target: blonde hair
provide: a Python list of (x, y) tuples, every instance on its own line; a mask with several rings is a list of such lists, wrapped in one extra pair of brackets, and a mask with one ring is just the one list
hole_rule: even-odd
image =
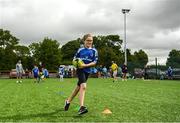
[(83, 43), (88, 37), (92, 37), (92, 34), (88, 33), (90, 34), (86, 34), (84, 35), (82, 41), (83, 39)]

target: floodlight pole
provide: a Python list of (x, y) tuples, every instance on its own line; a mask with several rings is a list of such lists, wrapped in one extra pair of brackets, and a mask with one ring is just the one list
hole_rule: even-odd
[(125, 62), (124, 62), (126, 66), (127, 64), (127, 51), (126, 44), (127, 46), (126, 37), (126, 13), (127, 13), (131, 10), (129, 9), (122, 9), (122, 13), (124, 14), (124, 52)]
[(158, 73), (157, 62), (157, 58), (155, 58), (156, 71), (156, 80), (158, 77)]

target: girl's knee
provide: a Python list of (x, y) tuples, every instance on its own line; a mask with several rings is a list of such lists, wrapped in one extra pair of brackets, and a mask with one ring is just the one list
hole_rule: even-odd
[(86, 85), (87, 84), (83, 83), (79, 86), (81, 86), (81, 89), (85, 90), (86, 89)]

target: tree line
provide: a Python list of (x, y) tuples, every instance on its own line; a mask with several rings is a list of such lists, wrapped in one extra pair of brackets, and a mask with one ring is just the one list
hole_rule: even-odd
[[(0, 70), (10, 70), (16, 67), (15, 66), (15, 65), (20, 58), (21, 60), (24, 68), (30, 70), (33, 68), (34, 64), (38, 64), (41, 61), (45, 66), (48, 70), (52, 70), (53, 71), (57, 70), (58, 66), (61, 64), (67, 65), (72, 64), (72, 60), (74, 55), (78, 49), (83, 43), (80, 37), (74, 40), (69, 41), (65, 44), (62, 46), (60, 45), (59, 41), (46, 37), (41, 41), (36, 41), (36, 43), (32, 43), (28, 46), (22, 45), (19, 44), (20, 40), (16, 37), (11, 34), (9, 30), (6, 30), (0, 29)], [(122, 49), (122, 45), (123, 41), (120, 37), (119, 35), (108, 35), (104, 36), (100, 35), (101, 36), (95, 36), (93, 37), (94, 43), (94, 45), (98, 51), (99, 57), (98, 65), (102, 65), (108, 67), (111, 65), (111, 61), (116, 61), (117, 65), (122, 65), (124, 61), (124, 52)], [(128, 67), (131, 72), (134, 68), (143, 68), (148, 62), (148, 55), (141, 49), (133, 53), (132, 54), (130, 49), (127, 49)], [(169, 54), (166, 65), (174, 67), (180, 67), (180, 50), (173, 49)]]

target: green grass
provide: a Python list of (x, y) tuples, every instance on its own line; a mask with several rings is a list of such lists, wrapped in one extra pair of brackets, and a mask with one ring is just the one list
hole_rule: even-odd
[[(76, 79), (65, 79), (64, 82), (61, 82), (57, 79), (48, 79), (43, 82), (39, 84), (35, 84), (32, 79), (25, 79), (22, 84), (16, 84), (16, 79), (0, 79), (0, 121), (3, 122), (19, 121), (28, 122), (68, 122), (93, 122), (91, 121), (99, 122), (110, 121), (114, 122), (119, 121), (128, 121), (137, 122), (141, 121), (145, 122), (149, 121), (166, 122), (176, 122), (180, 121), (180, 81), (167, 81), (153, 80), (149, 81), (137, 80), (130, 80), (126, 82), (121, 81), (114, 83), (109, 79), (96, 79), (90, 78), (88, 82), (85, 100), (85, 103), (89, 110), (89, 112), (82, 116), (78, 116), (77, 113), (79, 103), (78, 102), (78, 97), (75, 98), (72, 103), (68, 112), (63, 111), (64, 104), (64, 100), (69, 96), (76, 85)], [(113, 114), (107, 115), (101, 114), (106, 107), (111, 110)]]

